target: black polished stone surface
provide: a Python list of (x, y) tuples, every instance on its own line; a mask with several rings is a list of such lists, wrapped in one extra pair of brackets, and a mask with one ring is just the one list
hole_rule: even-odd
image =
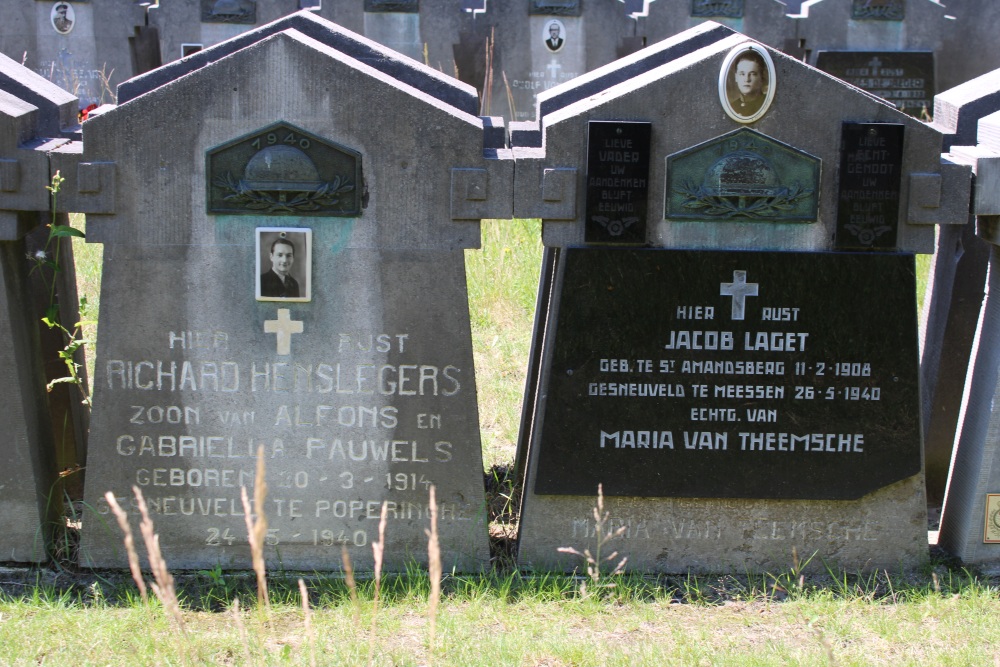
[(898, 231), (904, 126), (900, 124), (870, 123), (844, 123), (842, 129), (841, 156), (839, 178), (837, 227), (835, 245), (836, 249), (875, 250), (892, 250), (896, 248)]
[(252, 25), (256, 23), (256, 3), (252, 0), (201, 0), (201, 22), (206, 23), (231, 23)]
[(744, 14), (744, 0), (691, 0), (691, 6), (690, 15), (694, 17), (709, 18), (719, 17), (730, 18), (743, 18)]
[(419, 10), (419, 0), (365, 0), (364, 12), (373, 13), (417, 13)]
[(869, 253), (802, 253), (697, 251), (617, 248), (573, 248), (562, 251), (563, 275), (554, 316), (553, 346), (546, 350), (543, 409), (535, 488), (537, 494), (594, 496), (599, 483), (608, 496), (805, 499), (855, 499), (921, 471), (914, 261), (912, 255)]
[(922, 120), (929, 120), (933, 110), (933, 99), (935, 94), (934, 53), (929, 51), (909, 51), (903, 52), (881, 51), (821, 51), (817, 54), (816, 67), (886, 100), (902, 111)]
[(580, 16), (581, 12), (581, 0), (530, 0), (529, 7), (529, 15), (550, 15), (573, 16)]
[(648, 185), (651, 131), (651, 123), (645, 122), (590, 121), (588, 133), (587, 200), (585, 231), (585, 242), (590, 243), (617, 244), (645, 244), (648, 207)]

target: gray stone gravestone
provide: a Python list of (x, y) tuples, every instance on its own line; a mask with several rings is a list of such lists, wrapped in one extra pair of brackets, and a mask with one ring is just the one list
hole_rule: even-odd
[(1000, 218), (1000, 201), (998, 183), (1000, 160), (1000, 111), (979, 119), (978, 144), (974, 146), (952, 146), (952, 153), (975, 167), (976, 181), (972, 211), (976, 218), (978, 236), (990, 244), (989, 266), (985, 298), (975, 334), (968, 375), (959, 415), (959, 428), (941, 521), (938, 544), (966, 563), (992, 575), (1000, 571), (1000, 473), (996, 453), (1000, 439), (996, 417), (999, 359), (997, 293), (1000, 288), (997, 272), (998, 262), (997, 246), (1000, 242), (997, 223)]
[[(990, 244), (978, 237), (973, 224), (943, 226), (940, 230), (937, 251), (928, 277), (921, 323), (922, 353), (921, 366), (927, 487), (929, 507), (939, 510), (943, 502), (947, 483), (974, 337), (984, 295)], [(977, 124), (980, 119), (1000, 109), (1000, 71), (994, 71), (937, 95), (934, 106), (934, 127), (944, 134), (943, 150), (950, 151), (952, 146), (969, 146), (977, 143)], [(956, 221), (971, 216), (965, 209), (956, 211)], [(958, 161), (969, 162), (962, 157), (950, 156)]]
[[(929, 102), (935, 92), (955, 86), (970, 77), (961, 73), (982, 72), (968, 69), (967, 41), (964, 48), (955, 48), (965, 39), (955, 15), (965, 11), (930, 0), (887, 0), (876, 2), (865, 0), (813, 0), (802, 4), (797, 14), (794, 34), (787, 35), (800, 47), (807, 61), (856, 85), (888, 99), (899, 106), (908, 104), (912, 106), (922, 100)], [(927, 65), (928, 53), (934, 54), (935, 63)], [(868, 64), (877, 57), (877, 64)]]
[[(81, 561), (102, 566), (124, 565), (118, 530), (106, 529), (108, 489), (129, 506), (132, 485), (140, 485), (150, 503), (167, 561), (174, 568), (250, 566), (239, 486), (254, 487), (254, 453), (263, 445), (267, 464), (269, 538), (265, 555), (273, 567), (337, 571), (344, 544), (357, 568), (370, 569), (382, 502), (389, 508), (384, 567), (394, 570), (425, 561), (429, 485), (436, 485), (444, 566), (475, 571), (488, 561), (478, 419), (464, 268), (464, 249), (479, 246), (479, 219), (511, 216), (512, 161), (502, 160), (490, 122), (478, 117), (474, 90), (303, 11), (135, 79), (120, 91), (124, 104), (86, 123), (84, 160), (108, 166), (99, 176), (114, 181), (114, 211), (87, 219), (90, 239), (106, 245), (87, 497), (98, 513), (85, 519)], [(197, 100), (198, 121), (169, 109)]]
[[(0, 243), (0, 306), (3, 314), (0, 318), (0, 367), (0, 391), (3, 395), (2, 443), (4, 466), (0, 481), (0, 561), (39, 562), (47, 560), (49, 540), (62, 510), (62, 493), (56, 486), (56, 463), (66, 464), (64, 449), (57, 452), (53, 436), (49, 402), (45, 391), (46, 373), (42, 363), (47, 354), (55, 358), (56, 349), (43, 349), (39, 336), (41, 311), (31, 289), (39, 273), (32, 270), (26, 237), (43, 219), (50, 207), (46, 186), (49, 182), (49, 152), (70, 141), (59, 135), (61, 120), (75, 121), (76, 99), (20, 65), (0, 55)], [(73, 457), (73, 417), (54, 408), (69, 426), (66, 442), (69, 455)]]
[[(581, 564), (559, 547), (594, 548), (597, 528), (592, 513), (599, 483), (603, 485), (609, 528), (625, 531), (610, 544), (637, 570), (666, 572), (759, 571), (792, 566), (796, 558), (852, 569), (917, 565), (927, 557), (927, 532), (921, 452), (913, 253), (934, 251), (934, 224), (954, 213), (945, 184), (963, 169), (940, 164), (940, 134), (864, 93), (736, 33), (717, 27), (678, 35), (673, 57), (642, 67), (641, 51), (616, 75), (614, 65), (541, 97), (537, 132), (511, 133), (516, 167), (515, 215), (543, 217), (543, 242), (556, 250), (555, 281), (547, 317), (520, 522), (519, 563), (525, 568), (572, 568)], [(734, 92), (748, 49), (764, 62), (767, 86)]]

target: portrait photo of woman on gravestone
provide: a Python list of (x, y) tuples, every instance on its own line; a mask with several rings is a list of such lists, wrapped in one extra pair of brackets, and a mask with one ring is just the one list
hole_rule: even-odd
[(69, 33), (72, 29), (75, 22), (75, 13), (71, 5), (65, 2), (57, 2), (53, 7), (50, 14), (50, 20), (52, 25), (57, 32), (64, 35)]
[(774, 67), (773, 62), (765, 49), (757, 45), (746, 45), (738, 47), (729, 53), (720, 72), (719, 87), (720, 100), (727, 114), (737, 122), (746, 123), (755, 121), (762, 117), (770, 105), (774, 95), (775, 85)]
[(257, 264), (256, 299), (263, 301), (291, 301), (302, 302), (311, 300), (311, 230), (295, 228), (257, 228)]

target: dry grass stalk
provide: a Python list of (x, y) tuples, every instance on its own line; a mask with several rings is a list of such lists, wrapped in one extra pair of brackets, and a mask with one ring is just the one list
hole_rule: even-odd
[(384, 538), (387, 519), (387, 504), (384, 500), (382, 504), (378, 530), (379, 536), (378, 540), (372, 544), (374, 559), (374, 580), (375, 584), (371, 625), (370, 630), (369, 645), (368, 666), (374, 665), (374, 659), (377, 615), (380, 595), (381, 572), (384, 552)]
[(515, 103), (511, 87), (504, 71), (501, 71), (502, 77), (504, 83), (509, 110), (510, 118), (512, 119), (516, 119), (516, 110)]
[(106, 500), (115, 516), (120, 527), (124, 534), (124, 545), (126, 549), (131, 574), (138, 588), (144, 604), (148, 602), (147, 588), (141, 572), (139, 558), (135, 548), (134, 537), (126, 514), (117, 502), (112, 492), (108, 491), (105, 495)]
[(436, 489), (432, 484), (429, 490), (429, 501), (430, 529), (424, 529), (428, 539), (428, 545), (430, 588), (430, 593), (428, 609), (429, 625), (429, 642), (428, 653), (431, 660), (433, 660), (436, 636), (436, 620), (441, 594), (442, 567), (440, 547), (437, 526), (437, 518)]
[(316, 657), (315, 638), (312, 626), (308, 592), (303, 579), (299, 578), (298, 583), (304, 615), (304, 621), (305, 629), (310, 650), (310, 663), (311, 667), (316, 667)]
[(240, 612), (240, 605), (239, 598), (235, 597), (233, 603), (231, 610), (235, 625), (237, 626), (244, 651), (245, 663), (248, 665), (253, 664), (251, 651), (249, 645), (248, 634)]
[(485, 74), (481, 104), (481, 115), (488, 115), (491, 109), (492, 99), (494, 57), (494, 47), (495, 29), (491, 29), (490, 35), (487, 40), (485, 46)]
[[(594, 554), (588, 548), (581, 552), (571, 547), (559, 547), (557, 551), (578, 556), (584, 559), (587, 564), (587, 572), (595, 588), (603, 587), (610, 588), (615, 586), (613, 582), (600, 583), (602, 562), (611, 562), (619, 556), (618, 552), (614, 551), (610, 555), (602, 557), (601, 551), (605, 545), (625, 532), (626, 527), (622, 526), (615, 530), (604, 531), (610, 519), (610, 513), (604, 510), (603, 486), (599, 483), (598, 488), (597, 504), (593, 511), (594, 523), (596, 538), (596, 546)], [(609, 575), (615, 576), (623, 573), (628, 559), (624, 556), (613, 568)], [(586, 584), (581, 584), (581, 593), (583, 597), (587, 595)]]
[(241, 488), (241, 495), (252, 558), (253, 568), (257, 576), (258, 600), (258, 605), (266, 608), (270, 614), (269, 596), (266, 578), (266, 568), (263, 551), (268, 525), (264, 508), (267, 491), (267, 485), (265, 480), (266, 466), (264, 460), (264, 448), (262, 444), (258, 449), (257, 458), (256, 474), (254, 482), (254, 508), (256, 512), (256, 520), (252, 516), (247, 492), (245, 486)]
[(342, 545), (342, 558), (345, 580), (349, 590), (350, 596), (354, 610), (354, 623), (356, 627), (360, 622), (360, 603), (352, 563), (346, 545)]
[(176, 593), (173, 579), (162, 556), (159, 544), (159, 536), (154, 533), (154, 527), (147, 508), (142, 492), (137, 486), (132, 486), (142, 518), (140, 528), (147, 549), (149, 564), (155, 580), (151, 585), (153, 592), (173, 619), (183, 635), (186, 636), (186, 630)]

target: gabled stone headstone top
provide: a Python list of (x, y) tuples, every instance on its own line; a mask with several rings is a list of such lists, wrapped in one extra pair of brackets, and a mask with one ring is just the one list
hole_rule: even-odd
[[(37, 113), (37, 107), (3, 90), (0, 90), (0, 159), (6, 157), (5, 153), (13, 150), (33, 136), (34, 130), (34, 117)], [(4, 191), (4, 184), (0, 182), (0, 191)]]
[[(536, 198), (516, 196), (517, 216), (540, 217), (554, 223), (544, 225), (543, 241), (557, 247), (582, 242), (587, 183), (577, 137), (585, 135), (587, 123), (596, 121), (651, 122), (653, 126), (651, 153), (666, 158), (720, 138), (743, 127), (766, 138), (822, 160), (822, 167), (810, 182), (781, 183), (789, 197), (819, 196), (818, 206), (790, 217), (763, 209), (736, 210), (731, 216), (714, 212), (711, 200), (674, 202), (670, 193), (686, 184), (708, 184), (709, 172), (687, 174), (681, 184), (668, 160), (652, 159), (649, 175), (647, 244), (671, 247), (711, 247), (723, 236), (730, 247), (828, 249), (837, 227), (842, 118), (856, 123), (899, 124), (905, 127), (904, 155), (898, 156), (907, 166), (898, 187), (899, 215), (888, 210), (889, 224), (899, 224), (898, 242), (890, 246), (905, 251), (932, 252), (934, 231), (928, 225), (938, 221), (942, 197), (910, 202), (910, 197), (938, 191), (922, 183), (940, 182), (945, 172), (940, 163), (940, 135), (925, 124), (903, 114), (884, 101), (769, 48), (774, 70), (773, 98), (765, 109), (747, 117), (729, 112), (720, 101), (720, 71), (741, 48), (766, 48), (722, 26), (707, 23), (650, 49), (663, 64), (641, 52), (541, 95), (539, 108), (542, 112), (533, 137), (531, 130), (512, 127), (511, 142), (518, 160), (518, 184), (537, 191)], [(813, 99), (836, 100), (836, 112), (828, 103), (813, 105)], [(544, 158), (525, 152), (544, 145)], [(685, 214), (696, 210), (712, 212), (708, 217)]]
[(294, 14), (238, 36), (124, 83), (118, 89), (119, 104), (125, 103), (158, 87), (228, 56), (269, 36), (292, 28), (325, 45), (343, 53), (399, 81), (407, 84), (460, 110), (473, 115), (478, 114), (479, 102), (475, 89), (420, 63), (318, 17), (308, 10)]
[[(50, 178), (48, 155), (50, 151), (70, 141), (58, 131), (58, 113), (63, 110), (37, 94), (23, 95), (28, 90), (19, 82), (30, 81), (37, 76), (7, 58), (0, 73), (0, 241), (10, 241), (19, 239), (38, 223), (37, 216), (19, 216), (17, 212), (35, 212), (49, 210), (49, 196), (45, 188)], [(53, 136), (39, 127), (43, 119), (49, 121), (49, 129), (55, 129)], [(44, 90), (53, 87), (47, 80), (36, 77)], [(11, 74), (12, 78), (3, 78), (4, 71)], [(47, 105), (41, 110), (35, 101)]]
[(678, 35), (662, 41), (627, 57), (576, 78), (571, 82), (538, 94), (539, 118), (619, 83), (633, 78), (703, 47), (735, 34), (731, 28), (712, 22), (707, 22)]
[(944, 135), (942, 151), (947, 151), (953, 146), (971, 146), (977, 143), (978, 120), (1000, 108), (1000, 68), (936, 95), (934, 102), (934, 127)]
[[(326, 65), (371, 90), (373, 108), (366, 113), (366, 122), (374, 123), (395, 104), (412, 105), (414, 98), (420, 100), (425, 111), (421, 117), (412, 117), (407, 122), (415, 129), (429, 123), (435, 113), (454, 119), (477, 137), (477, 161), (481, 161), (483, 154), (483, 120), (407, 84), (411, 72), (421, 73), (422, 68), (412, 67), (407, 61), (402, 80), (393, 79), (391, 75), (352, 58), (336, 48), (316, 40), (297, 30), (286, 28), (282, 32), (256, 31), (249, 34), (257, 38), (257, 42), (212, 62), (218, 66), (210, 75), (202, 68), (170, 82), (171, 93), (196, 99), (221, 76), (236, 80), (241, 76), (241, 67), (261, 67), (263, 63), (302, 59), (303, 66), (311, 70)], [(398, 203), (413, 211), (393, 222), (394, 229), (360, 226), (351, 242), (365, 244), (378, 235), (382, 246), (422, 247), (427, 246), (478, 247), (478, 233), (460, 225), (414, 224), (413, 220), (425, 220), (428, 214), (419, 198), (415, 195)], [(105, 224), (90, 230), (89, 236), (104, 243), (123, 242), (144, 237), (144, 242), (185, 243), (191, 233), (188, 213), (181, 211), (176, 215), (160, 216), (150, 237), (151, 230)], [(152, 94), (135, 98), (115, 110), (89, 121), (86, 126), (92, 133), (107, 136), (112, 123), (121, 128), (136, 123), (146, 125), (151, 114), (162, 115), (162, 111), (157, 111), (164, 88), (157, 88)], [(85, 143), (87, 163), (105, 163), (113, 160), (100, 143)], [(406, 181), (430, 198), (430, 182), (425, 174), (415, 174)], [(118, 167), (119, 192), (128, 187), (134, 175)], [(165, 183), (157, 186), (177, 190), (177, 197), (190, 185), (186, 183)], [(450, 89), (460, 95), (465, 92), (466, 86), (455, 82)], [(485, 193), (470, 196), (485, 203), (494, 200)], [(374, 177), (368, 166), (363, 166), (366, 185)], [(115, 213), (138, 215), (138, 211), (116, 210)], [(263, 88), (254, 92), (255, 97), (268, 94)], [(270, 62), (261, 53), (274, 54)], [(223, 52), (228, 51), (228, 43), (222, 43)], [(298, 14), (294, 18), (303, 19), (308, 15)], [(232, 41), (244, 42), (242, 36)], [(502, 188), (492, 194), (503, 194)]]
[(35, 106), (39, 114), (37, 128), (39, 133), (48, 136), (59, 136), (63, 130), (77, 126), (76, 108), (77, 98), (43, 77), (22, 66), (7, 56), (0, 54), (0, 88)]

